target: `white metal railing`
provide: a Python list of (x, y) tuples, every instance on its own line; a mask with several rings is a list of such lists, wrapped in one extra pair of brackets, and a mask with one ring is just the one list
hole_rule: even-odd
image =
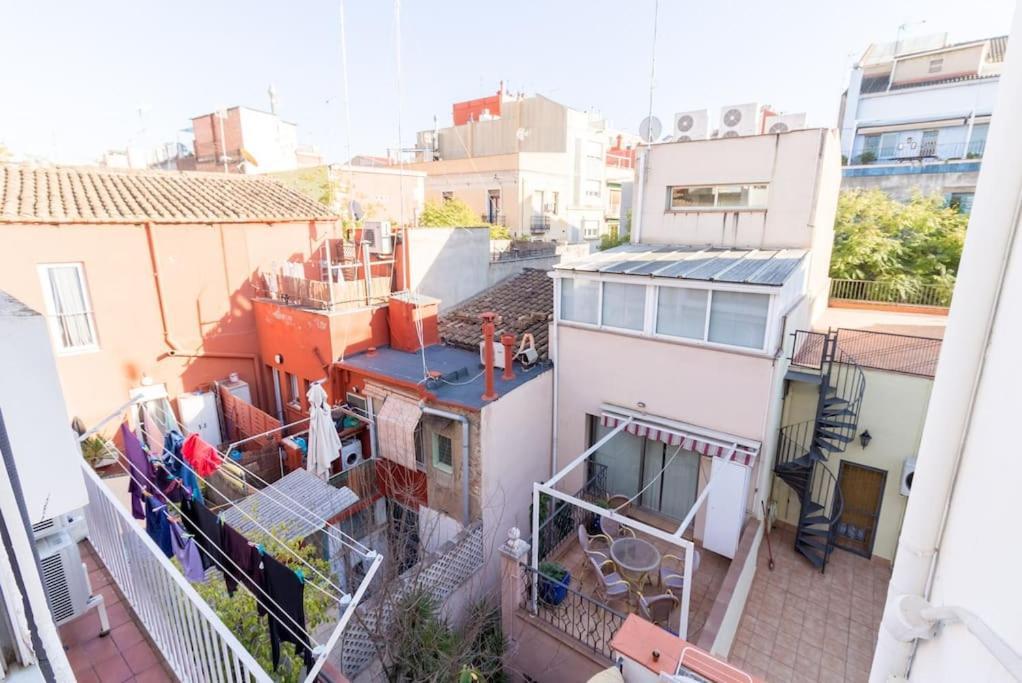
[(82, 464), (89, 502), (85, 510), (91, 543), (135, 613), (179, 680), (224, 683), (256, 681), (268, 683), (273, 680), (154, 543), (84, 460)]

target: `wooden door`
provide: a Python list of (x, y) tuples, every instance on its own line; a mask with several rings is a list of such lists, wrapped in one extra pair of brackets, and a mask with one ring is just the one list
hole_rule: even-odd
[(878, 525), (884, 489), (887, 475), (886, 471), (842, 460), (840, 468), (838, 482), (844, 501), (843, 513), (835, 529), (835, 546), (866, 557), (871, 557)]

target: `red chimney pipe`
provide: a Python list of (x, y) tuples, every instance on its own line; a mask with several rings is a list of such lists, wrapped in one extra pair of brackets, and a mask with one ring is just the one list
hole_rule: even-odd
[(502, 377), (503, 381), (512, 381), (515, 377), (513, 370), (513, 353), (512, 348), (515, 341), (515, 335), (511, 334), (504, 334), (501, 338), (501, 342), (504, 347), (504, 371)]
[(495, 323), (496, 314), (492, 312), (485, 312), (479, 316), (483, 322), (482, 327), (484, 342), (484, 353), (485, 393), (481, 396), (482, 400), (487, 401), (493, 400), (497, 398), (494, 385), (494, 345)]

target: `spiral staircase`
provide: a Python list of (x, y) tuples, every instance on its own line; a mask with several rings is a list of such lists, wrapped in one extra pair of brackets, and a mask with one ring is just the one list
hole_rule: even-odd
[(841, 453), (856, 436), (860, 409), (865, 387), (865, 373), (852, 357), (840, 351), (837, 332), (825, 333), (798, 331), (793, 333), (794, 341), (787, 380), (818, 385), (815, 417), (808, 421), (786, 425), (780, 431), (774, 473), (797, 493), (800, 505), (794, 548), (816, 567), (823, 572), (834, 547), (835, 525), (840, 519), (844, 502), (834, 474), (826, 463), (832, 455)]

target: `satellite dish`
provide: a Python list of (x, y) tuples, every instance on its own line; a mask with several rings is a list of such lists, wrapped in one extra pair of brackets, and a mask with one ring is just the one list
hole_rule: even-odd
[(349, 210), (352, 216), (355, 221), (360, 221), (364, 216), (364, 212), (363, 208), (360, 203), (356, 200), (351, 200), (349, 204)]
[(662, 132), (662, 125), (659, 119), (654, 116), (650, 116), (643, 119), (639, 127), (640, 136), (645, 142), (649, 143), (658, 139)]

